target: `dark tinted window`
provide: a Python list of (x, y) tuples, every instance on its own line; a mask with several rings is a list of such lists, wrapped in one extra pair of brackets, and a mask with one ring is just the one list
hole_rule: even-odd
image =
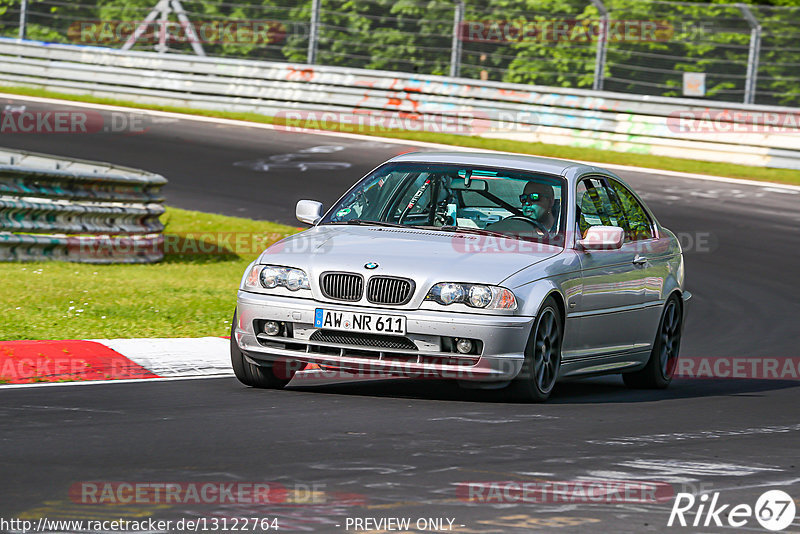
[(630, 191), (617, 181), (610, 180), (611, 187), (621, 208), (622, 222), (622, 226), (625, 231), (625, 237), (626, 241), (633, 241), (647, 239), (653, 238), (652, 223), (645, 210)]

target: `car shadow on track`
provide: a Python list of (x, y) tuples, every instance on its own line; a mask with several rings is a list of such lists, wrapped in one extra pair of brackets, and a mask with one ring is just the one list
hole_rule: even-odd
[[(607, 376), (595, 378), (566, 381), (558, 384), (547, 402), (551, 404), (582, 404), (655, 402), (668, 400), (723, 396), (763, 396), (771, 391), (800, 386), (800, 382), (784, 380), (724, 379), (676, 379), (666, 390), (641, 390), (626, 387), (619, 376)], [(524, 402), (511, 398), (504, 390), (488, 390), (462, 389), (455, 382), (407, 379), (386, 379), (365, 382), (322, 385), (290, 385), (288, 390), (337, 395), (406, 398), (426, 400), (520, 404)]]

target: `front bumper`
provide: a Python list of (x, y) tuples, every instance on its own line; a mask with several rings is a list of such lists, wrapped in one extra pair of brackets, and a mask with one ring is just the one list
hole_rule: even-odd
[[(532, 325), (533, 317), (499, 316), (418, 310), (401, 310), (368, 308), (344, 304), (321, 303), (313, 300), (251, 293), (239, 290), (235, 339), (242, 352), (255, 363), (289, 359), (365, 374), (385, 374), (403, 376), (432, 377), (484, 382), (507, 381), (517, 376), (524, 362), (524, 350)], [(416, 350), (392, 349), (314, 341), (309, 338), (316, 330), (313, 326), (315, 309), (321, 307), (353, 312), (404, 315), (407, 319), (407, 338), (414, 342)], [(442, 337), (478, 339), (482, 342), (482, 353), (468, 356), (442, 351), (440, 341)], [(269, 319), (294, 325), (294, 338), (270, 338), (255, 331), (255, 322)]]

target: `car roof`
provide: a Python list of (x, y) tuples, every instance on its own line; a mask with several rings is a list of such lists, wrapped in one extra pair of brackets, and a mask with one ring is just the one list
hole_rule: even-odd
[(588, 170), (601, 170), (596, 167), (572, 161), (551, 158), (514, 154), (483, 152), (457, 152), (414, 152), (403, 154), (391, 159), (392, 162), (408, 162), (445, 163), (461, 165), (481, 165), (492, 166), (564, 176), (567, 170), (576, 167), (582, 167)]

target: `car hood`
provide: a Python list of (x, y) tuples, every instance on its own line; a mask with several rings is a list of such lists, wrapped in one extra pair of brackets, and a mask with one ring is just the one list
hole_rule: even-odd
[[(379, 274), (410, 278), (416, 281), (418, 287), (444, 281), (498, 284), (516, 272), (560, 253), (563, 248), (508, 238), (427, 230), (363, 226), (323, 225), (289, 237), (275, 244), (261, 254), (258, 263), (281, 265), (305, 269), (313, 281), (324, 271), (343, 271), (360, 273), (366, 276)], [(376, 263), (377, 267), (369, 270), (364, 266), (369, 263)]]

